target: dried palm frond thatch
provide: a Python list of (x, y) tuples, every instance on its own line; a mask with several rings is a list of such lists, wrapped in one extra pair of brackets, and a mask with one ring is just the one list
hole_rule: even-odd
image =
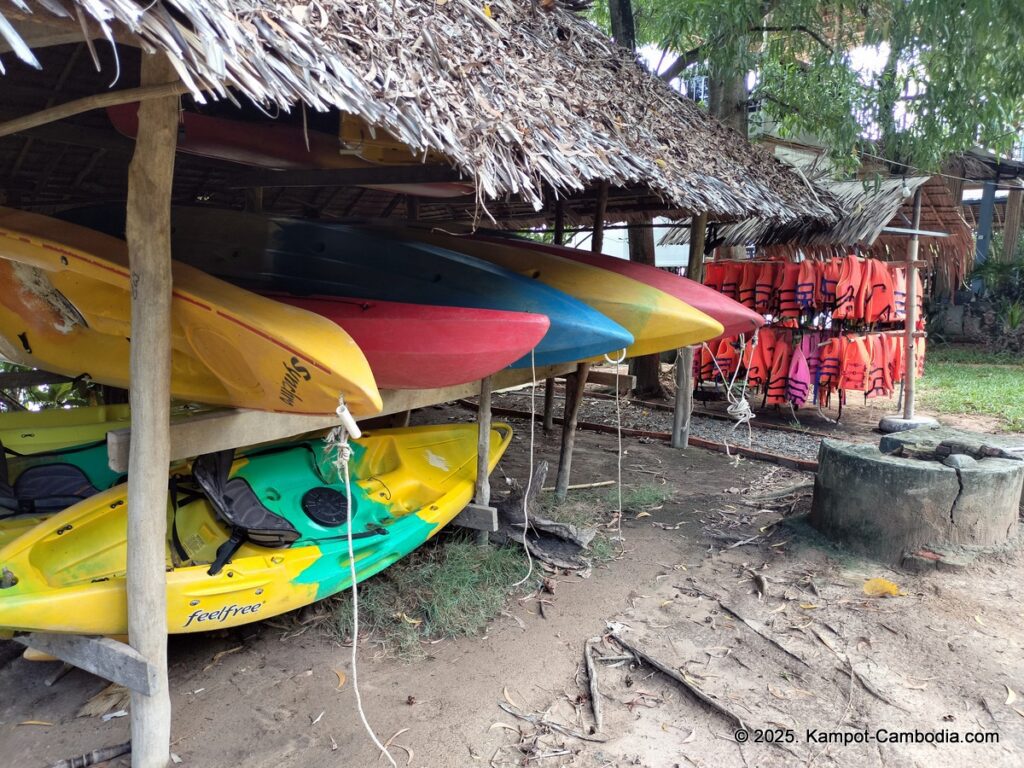
[(620, 187), (645, 186), (666, 201), (665, 209), (708, 213), (723, 221), (756, 216), (778, 221), (796, 219), (833, 220), (834, 208), (797, 174), (716, 121), (652, 75), (590, 23), (559, 4), (523, 0), (201, 0), (0, 0), (0, 35), (22, 59), (33, 55), (18, 39), (17, 23), (60, 19), (97, 26), (110, 41), (119, 36), (147, 49), (167, 51), (184, 83), (199, 97), (247, 97), (260, 104), (288, 109), (301, 102), (317, 111), (338, 107), (393, 135), (420, 154), (436, 153), (475, 179), (481, 200), (517, 194), (540, 210), (546, 195), (575, 193), (601, 180)]

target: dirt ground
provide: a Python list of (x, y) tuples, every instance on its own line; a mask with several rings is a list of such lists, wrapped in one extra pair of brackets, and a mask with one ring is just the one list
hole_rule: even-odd
[[(533, 600), (517, 601), (481, 636), (432, 644), (425, 659), (411, 663), (374, 657), (374, 646), (363, 644), (359, 668), (363, 704), (381, 739), (390, 740), (398, 764), (439, 768), (474, 766), (644, 766), (648, 768), (758, 766), (1021, 766), (1024, 754), (1024, 552), (1013, 549), (981, 559), (962, 572), (909, 575), (834, 550), (800, 520), (809, 503), (806, 494), (759, 502), (752, 498), (807, 478), (794, 471), (695, 449), (679, 453), (658, 442), (624, 439), (623, 476), (627, 484), (665, 483), (672, 497), (658, 508), (628, 516), (623, 525), (623, 553), (585, 578), (560, 575), (543, 619)], [(348, 650), (321, 629), (296, 635), (264, 623), (228, 632), (172, 637), (169, 648), (173, 717), (172, 749), (186, 767), (386, 766), (363, 731), (356, 714)], [(105, 684), (76, 669), (49, 687), (44, 682), (60, 665), (28, 662), (0, 642), (0, 765), (46, 767), (62, 758), (128, 739), (128, 718), (76, 717), (80, 706)], [(583, 483), (615, 477), (616, 436), (579, 432), (572, 482)], [(525, 477), (529, 429), (520, 421), (512, 446), (491, 483), (500, 489), (502, 475)], [(595, 664), (604, 725), (595, 729), (582, 650), (591, 637), (594, 655), (611, 657)], [(898, 583), (902, 597), (867, 597), (863, 583), (878, 576)], [(628, 658), (611, 634), (660, 662), (676, 679)], [(538, 432), (537, 456), (556, 463), (558, 438)], [(890, 743), (879, 729), (911, 739), (946, 739), (939, 743)], [(426, 411), (426, 418), (468, 418), (466, 411)], [(983, 734), (999, 743), (964, 744), (968, 734)], [(818, 743), (829, 734), (838, 739), (870, 739), (867, 743)], [(597, 521), (608, 520), (611, 509), (594, 509)], [(349, 679), (339, 690), (337, 669)]]

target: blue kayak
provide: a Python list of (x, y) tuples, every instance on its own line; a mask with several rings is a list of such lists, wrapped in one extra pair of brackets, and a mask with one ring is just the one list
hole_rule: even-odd
[[(631, 346), (633, 338), (629, 331), (586, 304), (558, 290), (479, 259), (450, 250), (344, 224), (274, 217), (218, 209), (177, 207), (172, 215), (172, 245), (174, 258), (250, 290), (286, 292), (301, 296), (322, 295), (436, 305), (526, 312), (547, 315), (551, 326), (533, 352), (537, 367), (587, 359)], [(65, 211), (59, 217), (123, 237), (124, 208), (104, 205)], [(509, 367), (522, 368), (532, 365), (528, 354)]]

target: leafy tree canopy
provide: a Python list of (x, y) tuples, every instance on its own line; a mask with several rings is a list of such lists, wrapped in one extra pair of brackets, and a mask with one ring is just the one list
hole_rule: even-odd
[[(689, 72), (710, 72), (730, 78), (756, 73), (751, 97), (761, 101), (766, 116), (777, 122), (783, 135), (811, 133), (820, 139), (838, 159), (849, 161), (863, 152), (934, 171), (949, 154), (980, 146), (1006, 153), (1024, 127), (1024, 0), (633, 0), (638, 45), (654, 45), (666, 51), (664, 75), (669, 80)], [(608, 28), (607, 5), (598, 2), (592, 12), (596, 21)]]

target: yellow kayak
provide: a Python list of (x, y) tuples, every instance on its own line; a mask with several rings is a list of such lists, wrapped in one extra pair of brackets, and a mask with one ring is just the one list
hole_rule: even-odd
[(23, 454), (50, 451), (105, 439), (107, 432), (130, 426), (130, 407), (126, 404), (65, 408), (49, 408), (37, 411), (16, 411), (0, 413), (0, 445), (14, 452)]
[(675, 349), (719, 337), (723, 332), (723, 327), (718, 321), (674, 297), (650, 285), (616, 273), (533, 248), (457, 236), (430, 231), (425, 229), (406, 230), (405, 236), (479, 258), (537, 280), (584, 302), (633, 333), (635, 343), (627, 349), (627, 356), (632, 357)]
[[(355, 342), (336, 324), (318, 315), (240, 289), (186, 265), (173, 262), (171, 396), (182, 400), (283, 412), (316, 414), (333, 413), (340, 393), (355, 416), (367, 416), (381, 411), (381, 399), (368, 364)], [(96, 381), (125, 388), (129, 385), (130, 309), (130, 275), (126, 243), (92, 230), (32, 213), (0, 208), (0, 355), (21, 364), (73, 376), (86, 373)]]
[[(351, 586), (346, 525), (346, 496), (322, 438), (249, 449), (232, 458), (230, 452), (199, 457), (191, 466), (191, 476), (172, 477), (166, 548), (168, 621), (171, 634), (222, 629), (265, 619), (328, 597)], [(22, 630), (119, 636), (127, 631), (125, 584), (127, 511), (125, 485), (116, 486), (61, 512), (0, 549), (0, 596), (0, 635)], [(465, 507), (474, 494), (478, 427), (474, 424), (443, 425), (370, 431), (352, 445), (352, 529), (357, 575), (359, 581), (379, 572), (427, 541)], [(512, 431), (506, 424), (492, 425), (489, 470), (494, 468), (510, 442)]]

